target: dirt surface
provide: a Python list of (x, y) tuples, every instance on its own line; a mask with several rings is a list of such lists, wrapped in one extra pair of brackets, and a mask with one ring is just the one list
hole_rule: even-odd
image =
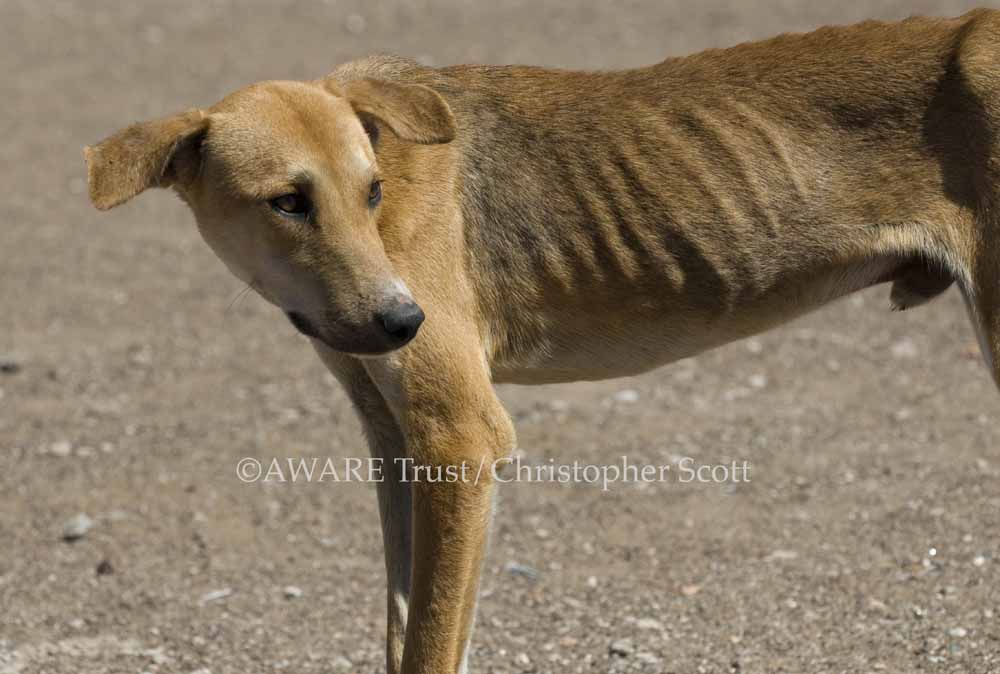
[[(367, 456), (358, 425), (343, 393), (279, 313), (251, 295), (233, 302), (241, 288), (200, 240), (186, 208), (167, 192), (150, 193), (105, 216), (87, 203), (81, 148), (132, 121), (211, 102), (255, 79), (314, 77), (353, 57), (385, 49), (435, 64), (525, 62), (572, 67), (616, 67), (832, 22), (962, 12), (972, 4), (946, 1), (843, 3), (759, 2), (362, 2), (7, 2), (0, 3), (1, 181), (0, 344), (0, 673), (149, 673), (380, 672), (384, 595), (374, 489), (364, 484), (243, 484), (234, 472), (240, 458)], [(856, 296), (780, 330), (632, 380), (542, 388), (504, 388), (526, 461), (607, 464), (624, 455), (638, 463), (751, 461), (749, 483), (617, 485), (516, 484), (504, 486), (484, 579), (472, 662), (476, 672), (1000, 672), (1000, 400), (979, 358), (957, 293), (911, 313), (891, 315), (883, 288)], [(77, 542), (64, 542), (64, 526), (80, 513), (93, 525)]]

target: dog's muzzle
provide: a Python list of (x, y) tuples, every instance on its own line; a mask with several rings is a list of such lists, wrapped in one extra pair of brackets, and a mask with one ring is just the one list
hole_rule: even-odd
[(286, 315), (296, 330), (308, 337), (319, 340), (335, 350), (359, 354), (377, 354), (389, 352), (402, 347), (415, 338), (425, 318), (423, 310), (411, 299), (394, 299), (388, 304), (375, 312), (369, 325), (347, 330), (337, 330), (334, 325), (326, 326), (318, 325), (303, 313), (296, 311), (286, 311)]
[(425, 318), (425, 314), (419, 306), (413, 301), (402, 301), (377, 313), (375, 319), (381, 325), (389, 339), (397, 343), (397, 348), (411, 341), (416, 335)]

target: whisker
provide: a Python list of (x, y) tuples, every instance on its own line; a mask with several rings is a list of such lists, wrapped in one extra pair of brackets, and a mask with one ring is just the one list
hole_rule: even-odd
[(251, 283), (246, 285), (242, 290), (238, 292), (236, 296), (231, 300), (229, 304), (224, 311), (224, 315), (228, 314), (231, 309), (244, 297), (246, 296), (249, 291), (253, 289), (253, 280)]

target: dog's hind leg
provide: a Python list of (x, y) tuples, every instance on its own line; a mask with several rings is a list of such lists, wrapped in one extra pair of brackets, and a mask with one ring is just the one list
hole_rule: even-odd
[(963, 30), (951, 79), (954, 97), (946, 118), (960, 133), (951, 135), (960, 151), (950, 151), (951, 159), (944, 162), (945, 178), (952, 186), (952, 199), (964, 204), (975, 216), (974, 227), (967, 229), (969, 236), (957, 246), (966, 264), (967, 278), (962, 281), (963, 294), (978, 335), (982, 352), (996, 383), (1000, 387), (1000, 81), (997, 77), (997, 55), (1000, 42), (1000, 16), (995, 12), (982, 10), (971, 14), (972, 19)]
[(962, 290), (970, 316), (978, 337), (982, 354), (993, 375), (996, 384), (1000, 388), (1000, 249), (980, 242), (977, 246), (978, 250), (970, 267), (970, 282), (962, 283)]
[(378, 497), (388, 586), (387, 641), (387, 674), (399, 674), (402, 664), (411, 580), (412, 528), (412, 501), (410, 484), (403, 480), (399, 459), (405, 455), (405, 439), (386, 402), (361, 363), (355, 358), (338, 353), (314, 340), (314, 347), (326, 366), (345, 388), (361, 419), (372, 456), (381, 461), (382, 471), (381, 480), (376, 484)]

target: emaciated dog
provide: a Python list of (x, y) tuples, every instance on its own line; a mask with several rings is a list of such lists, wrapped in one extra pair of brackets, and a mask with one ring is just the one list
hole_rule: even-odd
[(511, 421), (494, 393), (493, 382), (535, 383), (607, 378), (638, 373), (770, 328), (849, 293), (890, 281), (895, 309), (918, 306), (957, 283), (967, 303), (988, 364), (1000, 384), (1000, 12), (981, 10), (951, 20), (925, 19), (821, 29), (616, 72), (570, 72), (529, 67), (428, 67), (382, 55), (346, 64), (319, 81), (266, 81), (237, 91), (210, 108), (133, 125), (86, 150), (91, 198), (99, 209), (113, 208), (151, 186), (172, 187), (190, 206), (206, 241), (233, 272), (286, 314), (348, 391), (364, 422), (373, 455), (387, 459), (389, 476), (378, 488), (388, 580), (388, 672), (443, 674), (465, 670), (496, 479), (428, 484), (403, 482), (391, 469), (397, 456), (431, 467), (474, 465), (506, 454), (516, 443)]

